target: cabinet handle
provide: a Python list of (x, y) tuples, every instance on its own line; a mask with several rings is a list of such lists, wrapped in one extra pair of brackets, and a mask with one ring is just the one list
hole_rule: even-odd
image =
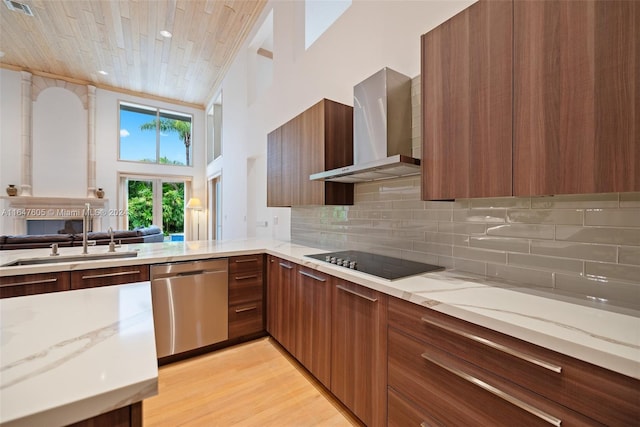
[(426, 360), (475, 385), (483, 389), (529, 413), (557, 427), (560, 427), (562, 422), (561, 420), (503, 391), (467, 373), (455, 368), (446, 365), (430, 356), (425, 353), (420, 356)]
[(481, 337), (462, 331), (429, 319), (423, 317), (422, 321), (426, 323), (439, 328), (479, 343), (508, 354), (527, 362), (544, 368), (556, 373), (561, 373), (563, 367), (539, 359), (503, 345)]
[(235, 263), (242, 263), (253, 262), (257, 262), (257, 258), (252, 258), (248, 259), (243, 259), (235, 260)]
[(293, 269), (293, 266), (280, 262), (279, 264), (280, 266), (285, 268), (288, 269)]
[(246, 312), (249, 311), (254, 310), (258, 307), (256, 306), (250, 306), (252, 307), (248, 307), (236, 309), (235, 310), (236, 313)]
[(9, 283), (0, 285), (0, 287), (18, 286), (25, 285), (43, 284), (48, 283), (56, 282), (59, 278), (50, 278), (48, 279), (44, 279), (28, 281), (15, 283)]
[(319, 277), (307, 272), (303, 271), (300, 270), (299, 272), (300, 274), (313, 279), (317, 281), (324, 282), (326, 282), (326, 279), (324, 278)]
[(82, 280), (89, 279), (105, 278), (112, 277), (122, 276), (127, 275), (138, 274), (141, 272), (138, 270), (134, 270), (132, 271), (128, 271), (111, 273), (92, 275), (82, 276)]
[(256, 278), (258, 277), (257, 274), (253, 274), (255, 275), (238, 276), (235, 276), (234, 280), (243, 280)]
[(348, 288), (344, 287), (341, 285), (336, 285), (336, 288), (343, 291), (359, 297), (367, 300), (371, 302), (377, 302), (378, 298), (372, 298), (365, 295), (359, 293)]

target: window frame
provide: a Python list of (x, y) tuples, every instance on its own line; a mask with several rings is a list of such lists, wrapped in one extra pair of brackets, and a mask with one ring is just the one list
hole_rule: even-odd
[[(118, 111), (117, 141), (118, 150), (117, 161), (130, 163), (154, 165), (165, 167), (189, 167), (193, 168), (194, 164), (193, 154), (194, 128), (194, 118), (193, 114), (155, 106), (146, 105), (130, 101), (120, 99), (118, 102)], [(139, 110), (151, 113), (155, 113), (156, 125), (155, 162), (126, 159), (122, 158), (122, 149), (121, 151), (122, 137), (120, 134), (122, 127), (121, 118), (123, 106), (128, 107), (132, 111)], [(189, 119), (190, 127), (189, 164), (181, 164), (161, 163), (161, 133), (158, 124), (160, 118), (167, 118), (180, 119)]]

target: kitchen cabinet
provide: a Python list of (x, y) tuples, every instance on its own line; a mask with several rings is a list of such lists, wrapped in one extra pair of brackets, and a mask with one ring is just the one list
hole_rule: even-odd
[(132, 283), (150, 280), (149, 265), (132, 265), (134, 266), (101, 268), (97, 269), (73, 271), (70, 273), (71, 279), (70, 289), (81, 289), (104, 286)]
[(331, 357), (332, 339), (331, 302), (333, 277), (302, 266), (297, 266), (297, 272), (296, 299), (295, 303), (297, 312), (296, 319), (297, 331), (296, 335), (295, 356), (325, 387), (330, 388), (331, 384)]
[(423, 115), (422, 198), (426, 200), (504, 196), (511, 195), (512, 163), (512, 2), (481, 0), (423, 36), (421, 42), (422, 55), (421, 74)]
[(67, 426), (68, 427), (143, 427), (142, 401), (137, 403), (120, 408)]
[(389, 425), (399, 425), (406, 420), (425, 416), (426, 425), (543, 425), (561, 421), (562, 425), (633, 425), (640, 417), (640, 381), (466, 322), (397, 298), (389, 298), (388, 374), (389, 400)]
[(333, 291), (332, 312), (331, 391), (340, 400), (361, 420), (369, 427), (386, 425), (387, 373), (386, 367), (387, 345), (387, 296), (383, 294), (347, 281), (336, 279)]
[(295, 298), (296, 284), (296, 264), (273, 256), (269, 256), (268, 271), (267, 296), (267, 331), (292, 355), (296, 354), (295, 344), (297, 331)]
[(557, 1), (514, 2), (514, 195), (640, 191), (640, 45), (640, 3), (636, 1)]
[(267, 135), (267, 205), (271, 207), (306, 205), (353, 205), (353, 184), (316, 181), (309, 181), (310, 174), (353, 164), (353, 107), (324, 99)]
[(229, 277), (228, 300), (229, 307), (228, 322), (229, 333), (227, 338), (231, 339), (263, 333), (264, 329), (264, 300), (263, 296), (264, 254), (256, 255), (229, 257)]
[(560, 0), (537, 2), (481, 0), (459, 14), (422, 36), (423, 171), (422, 197), (425, 201), (471, 197), (515, 196), (640, 191), (640, 88), (636, 83), (640, 70), (640, 6), (638, 2), (597, 0), (579, 2)]
[(70, 276), (68, 272), (56, 272), (52, 273), (47, 273), (29, 274), (14, 276), (6, 276), (0, 277), (0, 298), (5, 298), (30, 295), (52, 292), (65, 291), (70, 290)]

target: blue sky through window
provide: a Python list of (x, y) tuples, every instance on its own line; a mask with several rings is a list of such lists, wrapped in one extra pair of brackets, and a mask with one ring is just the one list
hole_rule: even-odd
[[(153, 130), (141, 130), (141, 126), (156, 119), (156, 111), (132, 111), (122, 108), (120, 110), (120, 129), (119, 133), (120, 147), (120, 160), (141, 161), (156, 163), (156, 132)], [(186, 165), (186, 152), (184, 143), (176, 132), (162, 132), (160, 138), (160, 157), (166, 157), (170, 163)]]

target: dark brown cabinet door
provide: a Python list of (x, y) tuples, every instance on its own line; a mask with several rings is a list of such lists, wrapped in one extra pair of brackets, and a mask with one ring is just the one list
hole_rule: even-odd
[(387, 313), (387, 296), (367, 288), (342, 280), (334, 279), (332, 310), (331, 392), (339, 399), (361, 420), (369, 427), (386, 425), (387, 347), (386, 317)]
[(309, 180), (310, 174), (353, 164), (353, 108), (327, 99), (323, 99), (268, 135), (267, 184), (267, 206), (278, 206), (323, 205), (323, 204), (338, 205), (353, 204), (353, 184), (319, 182)]
[(47, 273), (31, 274), (15, 276), (8, 276), (0, 277), (0, 298), (5, 298), (30, 295), (61, 291), (65, 291), (70, 289), (70, 276), (68, 272), (62, 272), (58, 273)]
[(267, 141), (267, 155), (268, 159), (267, 170), (267, 206), (285, 206), (291, 201), (284, 199), (285, 191), (283, 191), (283, 167), (282, 138), (282, 129), (278, 128), (268, 134)]
[(135, 265), (124, 267), (114, 267), (98, 269), (75, 271), (71, 272), (71, 289), (82, 289), (95, 287), (115, 285), (145, 281), (150, 280), (149, 265)]
[(422, 195), (423, 200), (435, 200), (476, 197), (510, 196), (512, 190), (512, 1), (480, 1), (422, 36), (422, 71), (421, 75), (423, 116)]
[(267, 329), (270, 335), (274, 338), (286, 349), (292, 354), (296, 355), (295, 344), (297, 326), (295, 322), (296, 318), (295, 294), (296, 278), (296, 264), (273, 256), (269, 256), (268, 271), (267, 296)]
[(298, 266), (297, 289), (297, 311), (296, 322), (297, 326), (296, 347), (296, 358), (322, 383), (330, 389), (331, 375), (331, 313), (332, 277), (314, 270)]
[(640, 1), (515, 1), (514, 7), (514, 193), (520, 195), (639, 191), (640, 185)]

